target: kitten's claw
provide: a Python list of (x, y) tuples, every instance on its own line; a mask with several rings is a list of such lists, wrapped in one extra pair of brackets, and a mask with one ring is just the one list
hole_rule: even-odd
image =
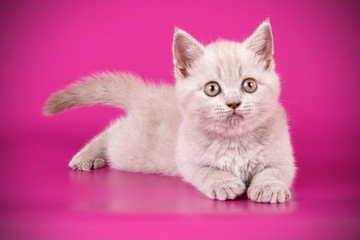
[(258, 203), (261, 199), (261, 193), (263, 193), (259, 191), (257, 195), (256, 200)]
[(250, 186), (247, 191), (247, 194), (249, 199), (257, 202), (270, 203), (275, 203), (279, 202), (279, 203), (287, 201), (291, 199), (291, 194), (287, 187), (282, 183), (280, 182), (265, 182), (263, 183), (257, 183), (254, 185), (250, 185)]
[(74, 165), (72, 168), (72, 170), (77, 171), (81, 171), (82, 169), (81, 163), (80, 165)]

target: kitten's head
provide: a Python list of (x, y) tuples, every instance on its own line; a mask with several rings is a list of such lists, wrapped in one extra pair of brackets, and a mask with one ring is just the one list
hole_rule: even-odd
[(205, 47), (184, 31), (177, 29), (174, 36), (173, 49), (175, 69), (177, 99), (185, 119), (210, 132), (214, 132), (224, 135), (238, 135), (253, 129), (266, 121), (272, 115), (276, 108), (280, 91), (279, 80), (274, 68), (273, 53), (273, 40), (270, 22), (265, 20), (248, 39), (241, 43), (219, 40)]

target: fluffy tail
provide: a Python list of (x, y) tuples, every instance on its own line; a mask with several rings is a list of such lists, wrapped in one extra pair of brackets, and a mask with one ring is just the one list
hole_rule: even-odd
[(129, 111), (131, 104), (135, 97), (139, 96), (145, 90), (146, 86), (143, 80), (140, 78), (128, 73), (99, 73), (85, 78), (82, 80), (72, 84), (63, 90), (61, 90), (51, 96), (46, 103), (44, 107), (44, 115), (52, 115), (68, 109), (86, 105), (101, 104), (116, 106)]

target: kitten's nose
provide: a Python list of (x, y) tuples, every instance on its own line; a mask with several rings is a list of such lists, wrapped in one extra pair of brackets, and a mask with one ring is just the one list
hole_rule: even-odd
[(228, 103), (227, 106), (235, 110), (239, 105), (240, 107), (241, 102), (231, 102), (233, 103)]

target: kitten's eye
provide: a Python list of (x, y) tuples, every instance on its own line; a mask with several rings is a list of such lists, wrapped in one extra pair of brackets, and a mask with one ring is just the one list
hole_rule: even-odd
[(257, 84), (255, 80), (253, 79), (247, 79), (245, 80), (244, 81), (242, 87), (244, 91), (248, 93), (252, 93), (256, 91), (257, 87)]
[(221, 91), (219, 84), (215, 82), (209, 82), (211, 83), (207, 83), (205, 87), (204, 91), (208, 96), (213, 97), (219, 94)]

